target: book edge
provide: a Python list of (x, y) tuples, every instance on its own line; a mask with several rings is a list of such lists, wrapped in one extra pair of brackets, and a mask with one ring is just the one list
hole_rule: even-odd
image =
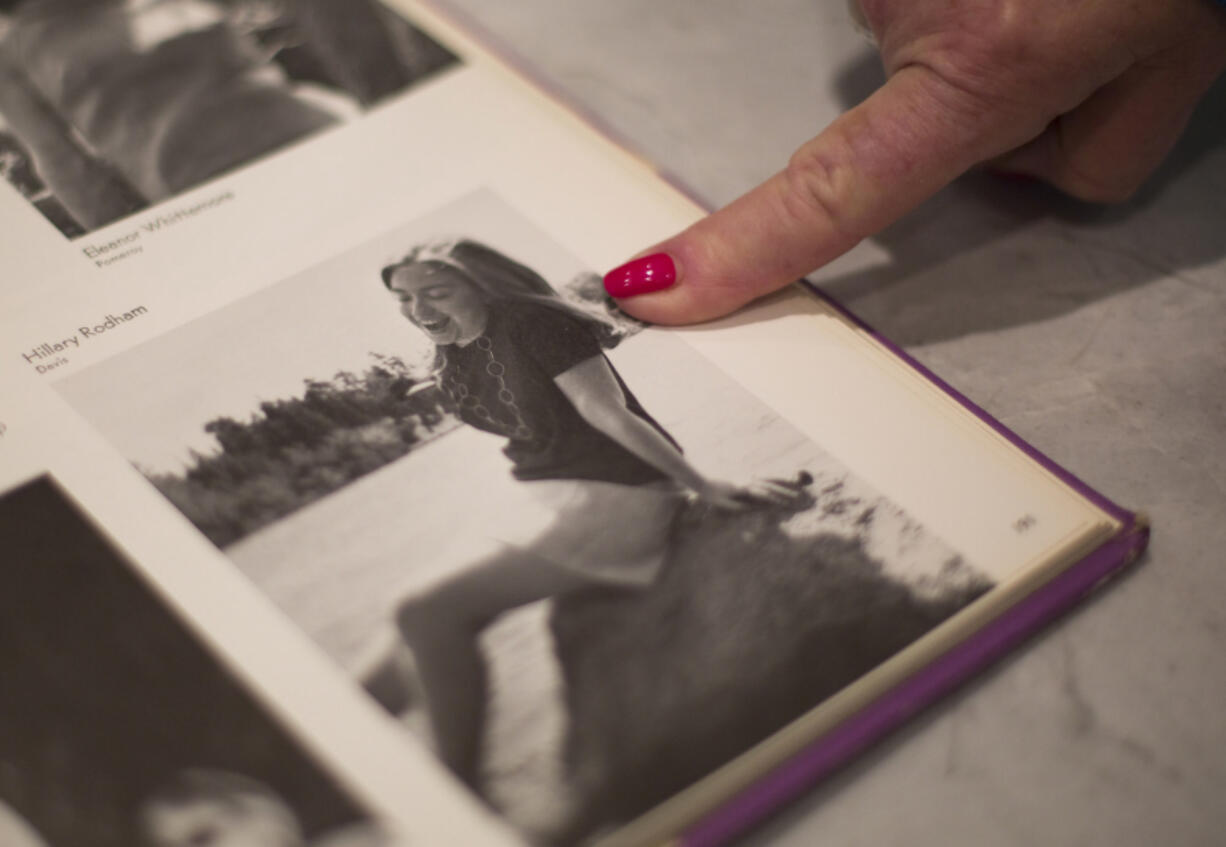
[(1135, 513), (1119, 505), (1038, 449), (895, 343), (879, 332), (831, 295), (807, 279), (800, 281), (805, 290), (827, 303), (843, 317), (863, 331), (901, 362), (998, 434), (1034, 462), (1051, 473), (1085, 499), (1123, 525), (1126, 530), (1138, 518)]
[(440, 17), (463, 34), (511, 73), (519, 77), (549, 101), (575, 118), (598, 136), (641, 164), (652, 174), (705, 214), (714, 211), (713, 205), (677, 175), (659, 165), (643, 154), (627, 136), (592, 109), (580, 102), (547, 76), (527, 58), (482, 24), (477, 19), (448, 0), (413, 0)]

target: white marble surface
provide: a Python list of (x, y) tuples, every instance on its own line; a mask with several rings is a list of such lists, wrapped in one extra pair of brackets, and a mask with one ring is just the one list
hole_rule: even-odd
[[(904, 221), (816, 275), (829, 290), (1025, 437), (1119, 502), (1149, 511), (1155, 526), (1151, 552), (1134, 572), (749, 838), (752, 845), (1193, 845), (1226, 843), (1226, 610), (1226, 85), (1219, 85), (1169, 164), (1132, 204), (1109, 212), (1081, 207), (1041, 189), (970, 176)], [(534, 65), (543, 75), (714, 205), (728, 201), (782, 165), (792, 149), (881, 80), (875, 58), (846, 22), (842, 0), (644, 0), (454, 1)]]

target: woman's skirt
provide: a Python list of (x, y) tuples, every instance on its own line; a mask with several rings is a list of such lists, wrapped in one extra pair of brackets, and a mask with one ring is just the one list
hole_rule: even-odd
[(587, 480), (540, 480), (520, 483), (541, 510), (535, 519), (517, 521), (517, 525), (494, 528), (491, 536), (508, 545), (536, 555), (568, 570), (578, 572), (598, 582), (627, 587), (645, 587), (655, 580), (667, 556), (674, 521), (686, 497), (680, 487), (671, 481), (634, 486)]

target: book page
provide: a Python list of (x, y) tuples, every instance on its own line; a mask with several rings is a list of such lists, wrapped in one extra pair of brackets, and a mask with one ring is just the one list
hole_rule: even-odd
[[(528, 87), (422, 8), (360, 4), (365, 43), (413, 44), (434, 62), (366, 103), (324, 58), (327, 49), (300, 32), (307, 58), (244, 66), (259, 93), (298, 117), (322, 108), (316, 88), (361, 102), (353, 113), (158, 196), (145, 161), (115, 162), (37, 76), (13, 83), (0, 107), (18, 138), (14, 90), (52, 112), (65, 136), (106, 166), (123, 214), (89, 227), (36, 190), (0, 192), (0, 213), (23, 241), (4, 245), (0, 418), (37, 448), (6, 449), (7, 480), (55, 486), (130, 549), (136, 566), (370, 798), (371, 810), (447, 844), (463, 833), (577, 844), (630, 821), (828, 702), (861, 703), (915, 669), (964, 622), (1000, 608), (1111, 534), (1116, 523), (818, 299), (796, 289), (719, 324), (679, 331), (643, 327), (611, 307), (595, 274), (702, 213), (640, 164)], [(140, 62), (206, 38), (240, 44), (306, 25), (300, 20), (255, 20), (170, 2), (171, 19), (118, 17), (123, 35), (98, 62)]]

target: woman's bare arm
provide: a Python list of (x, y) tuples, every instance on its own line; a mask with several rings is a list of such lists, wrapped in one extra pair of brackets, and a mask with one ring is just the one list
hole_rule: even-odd
[(790, 504), (800, 495), (796, 487), (776, 482), (760, 480), (749, 486), (741, 486), (708, 477), (695, 469), (675, 446), (649, 423), (629, 410), (624, 393), (612, 369), (604, 357), (597, 355), (577, 364), (555, 378), (555, 382), (583, 417), (593, 426), (668, 476), (691, 490), (705, 501), (724, 508), (738, 509), (754, 503)]
[(624, 394), (610, 366), (603, 356), (593, 356), (572, 367), (555, 378), (555, 382), (585, 420), (632, 453), (705, 499), (728, 505), (737, 505), (734, 496), (741, 490), (735, 486), (710, 480), (696, 470), (674, 446), (652, 425), (628, 409)]

